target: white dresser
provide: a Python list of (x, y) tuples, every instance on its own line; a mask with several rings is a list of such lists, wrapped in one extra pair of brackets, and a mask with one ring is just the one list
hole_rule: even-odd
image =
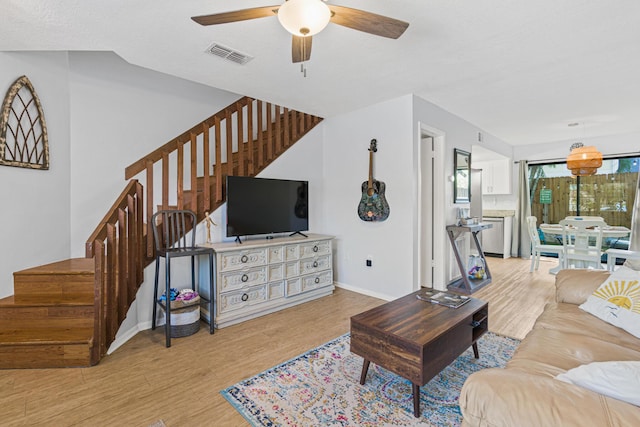
[[(332, 263), (332, 236), (309, 234), (307, 238), (300, 236), (247, 240), (241, 244), (234, 242), (213, 243), (201, 245), (211, 247), (215, 250), (214, 314), (214, 323), (217, 328), (221, 328), (331, 294), (334, 289)], [(209, 313), (203, 312), (204, 317), (209, 319)]]

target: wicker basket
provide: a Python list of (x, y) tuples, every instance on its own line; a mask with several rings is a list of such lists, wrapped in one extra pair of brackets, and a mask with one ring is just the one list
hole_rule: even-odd
[(171, 337), (176, 338), (188, 336), (194, 334), (199, 331), (200, 327), (200, 320), (198, 317), (198, 320), (190, 324), (180, 325), (171, 325)]
[[(186, 305), (183, 301), (171, 301), (171, 338), (177, 338), (192, 335), (198, 331), (200, 327), (200, 308), (199, 304), (200, 298), (198, 297), (190, 301), (188, 301)], [(162, 314), (166, 315), (164, 308), (162, 308)]]

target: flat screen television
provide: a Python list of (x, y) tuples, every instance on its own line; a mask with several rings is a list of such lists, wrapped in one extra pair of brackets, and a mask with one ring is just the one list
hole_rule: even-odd
[(227, 181), (226, 193), (227, 201), (227, 236), (243, 236), (279, 233), (298, 233), (308, 230), (308, 181), (302, 181), (233, 176), (228, 176)]

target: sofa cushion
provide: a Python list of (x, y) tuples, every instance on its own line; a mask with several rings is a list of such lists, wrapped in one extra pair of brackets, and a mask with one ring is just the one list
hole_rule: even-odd
[(627, 331), (640, 339), (640, 273), (625, 267), (622, 267), (616, 271), (606, 280), (598, 288), (579, 308), (611, 324), (621, 328)]
[(597, 339), (626, 347), (634, 350), (640, 352), (640, 340), (629, 333), (594, 316), (587, 314), (576, 305), (572, 304), (554, 303), (549, 303), (534, 325), (534, 329), (542, 328), (555, 330), (569, 333), (586, 335)]
[(551, 378), (508, 369), (493, 368), (479, 371), (469, 376), (462, 388), (459, 400), (460, 409), (464, 418), (463, 426), (494, 427), (541, 427), (593, 426), (624, 427), (640, 425), (640, 408), (625, 402), (603, 396), (589, 390)]
[(595, 362), (577, 367), (557, 376), (556, 379), (583, 387), (592, 391), (639, 406), (640, 406), (640, 361), (627, 361), (625, 362), (616, 361), (612, 362)]
[(613, 342), (604, 341), (597, 337), (583, 334), (579, 331), (575, 333), (551, 329), (535, 328), (527, 336), (518, 347), (512, 358), (505, 367), (510, 370), (520, 371), (552, 378), (578, 366), (596, 361), (635, 361), (640, 360), (640, 351), (629, 348)]
[(583, 269), (566, 269), (558, 272), (555, 283), (556, 287), (556, 302), (574, 304), (578, 305), (584, 303), (589, 296), (608, 278), (610, 273), (607, 271), (599, 271)]

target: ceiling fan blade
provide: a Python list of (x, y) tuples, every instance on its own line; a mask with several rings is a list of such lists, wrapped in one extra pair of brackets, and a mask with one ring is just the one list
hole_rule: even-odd
[(384, 16), (356, 9), (341, 6), (329, 5), (328, 6), (332, 12), (331, 22), (345, 27), (384, 37), (395, 39), (399, 38), (409, 26), (409, 23)]
[(269, 6), (246, 9), (209, 15), (197, 16), (190, 18), (201, 25), (214, 25), (240, 21), (275, 16), (280, 5)]
[(307, 61), (310, 59), (312, 43), (312, 37), (310, 36), (302, 37), (293, 35), (292, 38), (292, 62), (297, 63)]

